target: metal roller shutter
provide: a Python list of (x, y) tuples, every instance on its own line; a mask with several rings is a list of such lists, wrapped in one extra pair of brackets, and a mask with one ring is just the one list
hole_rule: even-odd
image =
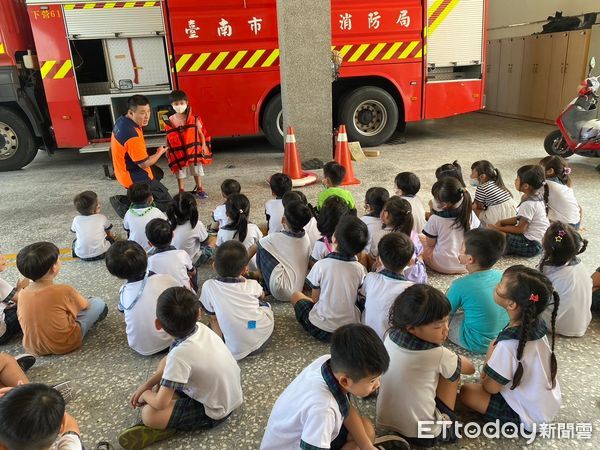
[(464, 66), (481, 64), (483, 47), (483, 25), (485, 0), (428, 0), (428, 16), (427, 63), (439, 67)]

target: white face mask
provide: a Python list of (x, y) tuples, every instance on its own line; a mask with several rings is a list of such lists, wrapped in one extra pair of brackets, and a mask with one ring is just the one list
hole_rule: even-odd
[(187, 109), (187, 105), (174, 105), (172, 106), (175, 112), (179, 114), (184, 114)]

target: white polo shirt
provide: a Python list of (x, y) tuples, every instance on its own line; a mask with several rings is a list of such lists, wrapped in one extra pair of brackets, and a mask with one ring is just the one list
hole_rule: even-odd
[(216, 316), (227, 346), (236, 360), (240, 360), (261, 347), (272, 334), (274, 327), (274, 319), (273, 312), (269, 304), (260, 300), (263, 290), (258, 281), (241, 278), (221, 278), (207, 280), (203, 285), (200, 300), (204, 308), (208, 313)]
[[(464, 241), (464, 229), (455, 227), (455, 218), (444, 217), (434, 214), (429, 218), (422, 232), (428, 237), (436, 239), (436, 243), (433, 250), (433, 258), (437, 266), (445, 268), (449, 272), (466, 272), (466, 267), (459, 262), (458, 257)], [(473, 211), (471, 215), (470, 229), (477, 229), (480, 225), (480, 221)]]
[(265, 204), (265, 214), (269, 216), (268, 229), (268, 234), (270, 234), (284, 230), (281, 221), (284, 214), (284, 209), (282, 199), (269, 199)]
[(166, 216), (162, 211), (155, 207), (149, 206), (150, 207), (136, 208), (130, 208), (125, 215), (123, 221), (123, 226), (126, 231), (128, 231), (128, 240), (134, 241), (141, 245), (144, 250), (148, 251), (151, 247), (148, 241), (145, 230), (146, 225), (152, 220), (156, 218), (167, 220)]
[(550, 362), (551, 352), (546, 333), (546, 327), (541, 320), (530, 334), (531, 339), (526, 343), (521, 360), (523, 368), (523, 373), (519, 386), (511, 391), (513, 377), (518, 367), (517, 350), (519, 342), (520, 330), (516, 327), (504, 329), (496, 339), (496, 345), (491, 356), (484, 369), (486, 375), (503, 385), (500, 393), (509, 406), (518, 414), (526, 430), (531, 431), (533, 423), (552, 423), (562, 404), (560, 386), (557, 378), (555, 387), (551, 389), (550, 374)]
[(219, 228), (223, 227), (230, 223), (230, 220), (226, 213), (226, 208), (225, 204), (221, 204), (216, 207), (213, 213), (213, 219), (219, 224)]
[(174, 230), (173, 233), (172, 245), (177, 249), (186, 251), (194, 263), (197, 261), (202, 252), (201, 245), (208, 237), (208, 233), (204, 224), (199, 219), (196, 225), (193, 229), (189, 221), (181, 225), (177, 225)]
[(383, 227), (383, 222), (379, 217), (375, 217), (366, 215), (360, 218), (360, 220), (367, 225), (368, 231), (368, 242), (364, 250), (367, 253), (369, 253), (371, 248), (372, 248), (372, 244), (373, 236), (377, 234)]
[(144, 356), (153, 355), (169, 347), (174, 339), (165, 332), (156, 330), (155, 326), (157, 299), (165, 290), (171, 287), (180, 287), (180, 283), (170, 275), (155, 274), (147, 277), (145, 281), (127, 282), (121, 287), (118, 307), (119, 311), (124, 312), (126, 327), (126, 332), (129, 346), (135, 351)]
[(314, 243), (311, 254), (310, 259), (314, 262), (318, 261), (325, 258), (333, 249), (332, 243), (326, 244), (323, 237)]
[(520, 220), (524, 220), (529, 223), (529, 226), (523, 234), (526, 238), (532, 241), (537, 241), (541, 243), (545, 233), (550, 224), (546, 213), (544, 201), (534, 200), (525, 200), (517, 208), (517, 218)]
[[(248, 250), (252, 245), (256, 245), (263, 235), (258, 226), (252, 223), (248, 223), (247, 235), (244, 241), (243, 240), (243, 244)], [(237, 230), (233, 229), (228, 229), (226, 224), (226, 227), (221, 227), (218, 232), (217, 237), (217, 246), (219, 246), (225, 242), (233, 239), (239, 240)]]
[(359, 292), (365, 299), (365, 307), (362, 316), (362, 323), (369, 326), (374, 329), (381, 339), (384, 340), (385, 334), (389, 326), (389, 312), (397, 297), (407, 288), (414, 284), (403, 276), (386, 269), (380, 271), (368, 273)]
[(325, 355), (318, 358), (309, 365), (290, 383), (277, 400), (271, 412), (260, 447), (261, 450), (282, 450), (308, 448), (307, 445), (315, 448), (328, 449), (332, 441), (338, 436), (346, 414), (350, 407), (348, 397), (340, 391), (339, 384), (328, 383), (323, 376), (323, 365), (330, 360), (331, 355)]
[(309, 319), (312, 324), (327, 332), (334, 332), (341, 326), (354, 323), (360, 323), (360, 312), (356, 305), (358, 291), (361, 286), (366, 275), (366, 269), (357, 261), (356, 257), (347, 258), (333, 251), (323, 259), (315, 263), (306, 279), (311, 288), (321, 289), (319, 299), (309, 314)]
[(79, 215), (74, 218), (70, 230), (76, 234), (76, 240), (74, 244), (74, 249), (77, 256), (81, 258), (94, 258), (107, 252), (111, 245), (106, 239), (106, 232), (112, 228), (112, 225), (104, 215), (100, 214), (94, 214), (87, 216)]
[(308, 223), (304, 228), (305, 231), (310, 240), (311, 248), (315, 245), (316, 241), (320, 239), (322, 236), (317, 226), (317, 221), (315, 217), (311, 217), (310, 221)]
[(549, 189), (548, 202), (548, 219), (551, 221), (559, 221), (570, 224), (576, 224), (580, 222), (580, 209), (572, 188), (563, 184), (548, 180), (547, 185)]
[[(558, 267), (546, 266), (543, 269), (544, 274), (548, 276), (560, 297), (560, 301), (556, 319), (556, 333), (564, 336), (579, 337), (584, 335), (592, 318), (591, 308), (592, 296), (592, 286), (591, 273), (581, 261), (569, 264)], [(551, 315), (554, 305), (549, 305), (541, 316), (549, 328), (551, 325)]]
[(413, 230), (417, 233), (422, 233), (426, 223), (425, 214), (425, 208), (423, 203), (421, 199), (416, 195), (414, 196), (402, 196), (400, 197), (408, 201), (411, 205), (413, 220)]
[(175, 389), (181, 389), (187, 396), (204, 405), (206, 415), (216, 420), (223, 419), (243, 403), (243, 396), (241, 384), (240, 368), (223, 342), (220, 337), (202, 323), (197, 323), (197, 329), (189, 336), (180, 340), (175, 340), (166, 358), (166, 364), (160, 384)]
[(170, 275), (180, 282), (180, 286), (185, 287), (192, 290), (192, 288), (188, 272), (192, 271), (194, 267), (190, 256), (183, 250), (178, 250), (174, 247), (171, 247), (167, 250), (159, 251), (155, 248), (151, 249), (148, 256), (148, 270), (157, 274), (161, 274)]
[[(436, 407), (435, 400), (439, 377), (453, 381), (460, 377), (461, 368), (458, 356), (447, 348), (424, 341), (408, 333), (395, 330), (389, 333), (384, 341), (384, 345), (390, 357), (390, 365), (388, 371), (381, 377), (381, 385), (376, 407), (377, 426), (395, 431), (406, 437), (418, 437), (418, 421), (443, 421), (442, 415)], [(442, 425), (432, 424), (430, 433), (436, 436), (440, 434)]]

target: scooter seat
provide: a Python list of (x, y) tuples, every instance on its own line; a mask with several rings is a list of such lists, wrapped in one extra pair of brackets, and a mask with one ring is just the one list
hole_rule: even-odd
[(579, 126), (580, 130), (580, 141), (587, 141), (595, 139), (600, 137), (600, 120), (596, 119), (594, 120), (589, 120), (583, 123)]

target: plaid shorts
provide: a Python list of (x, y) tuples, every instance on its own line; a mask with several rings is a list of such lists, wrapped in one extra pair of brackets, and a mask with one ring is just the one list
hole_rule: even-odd
[(192, 431), (212, 428), (225, 420), (230, 416), (217, 420), (213, 419), (206, 415), (205, 408), (203, 404), (189, 397), (178, 390), (179, 399), (177, 399), (172, 413), (168, 423), (167, 428), (173, 428), (182, 431)]
[(306, 300), (300, 300), (294, 305), (294, 309), (296, 317), (298, 321), (309, 334), (319, 340), (327, 342), (331, 340), (332, 333), (323, 330), (317, 327), (310, 322), (309, 317), (310, 312), (314, 306), (313, 302)]
[(414, 438), (403, 436), (411, 445), (422, 447), (431, 447), (446, 443), (454, 443), (458, 439), (455, 433), (454, 423), (460, 420), (453, 410), (449, 408), (446, 404), (436, 397), (435, 400), (437, 410), (444, 415), (445, 415), (444, 420), (448, 420), (452, 422), (448, 427), (446, 432), (440, 432), (440, 434), (434, 438)]
[(271, 275), (276, 266), (280, 264), (278, 260), (271, 254), (259, 245), (257, 247), (256, 262), (258, 269), (262, 275), (264, 282), (264, 286), (268, 292), (269, 289)]
[(542, 250), (542, 246), (540, 242), (527, 239), (524, 235), (520, 234), (506, 234), (506, 254), (527, 257), (532, 257), (540, 254)]
[(4, 310), (4, 320), (6, 327), (4, 334), (0, 338), (0, 344), (4, 344), (8, 342), (12, 337), (18, 334), (22, 331), (17, 315), (17, 307), (12, 307)]
[(491, 396), (487, 411), (484, 416), (484, 420), (491, 422), (498, 420), (503, 424), (506, 423), (512, 423), (516, 425), (520, 424), (521, 421), (519, 416), (507, 403), (504, 398), (499, 392)]

